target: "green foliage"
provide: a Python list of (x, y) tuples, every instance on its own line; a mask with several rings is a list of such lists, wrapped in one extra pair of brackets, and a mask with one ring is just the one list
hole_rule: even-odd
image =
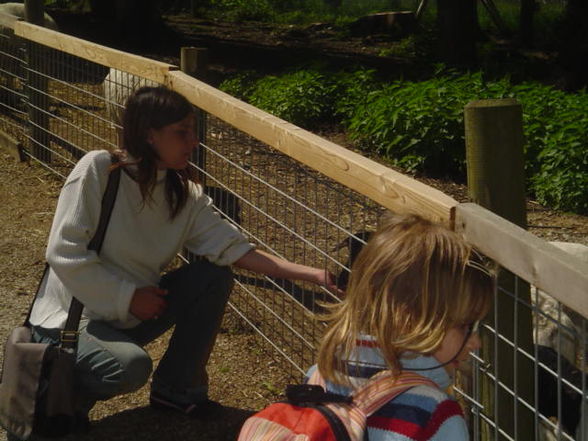
[(321, 73), (305, 69), (279, 77), (269, 76), (257, 81), (254, 86), (249, 97), (250, 103), (279, 117), (301, 126), (309, 128), (329, 118), (332, 114), (333, 96), (333, 87)]
[(360, 101), (346, 121), (351, 137), (366, 148), (375, 150), (409, 171), (436, 175), (443, 174), (463, 176), (465, 147), (463, 123), (463, 106), (472, 100), (511, 97), (517, 98), (523, 106), (524, 129), (526, 140), (526, 163), (529, 188), (540, 202), (555, 208), (588, 214), (588, 95), (584, 92), (569, 94), (535, 83), (527, 83), (513, 86), (507, 77), (494, 81), (484, 81), (481, 73), (460, 75), (445, 75), (421, 82), (400, 81), (384, 86), (368, 94), (367, 98)]
[(543, 85), (529, 83), (513, 87), (513, 93), (523, 105), (524, 128), (527, 141), (526, 155), (531, 186), (538, 200), (550, 207), (582, 213), (588, 213), (588, 94), (584, 90), (572, 95)]
[(464, 153), (463, 142), (463, 106), (475, 93), (459, 87), (459, 77), (443, 76), (419, 83), (405, 81), (398, 81), (371, 92), (363, 100), (359, 101), (346, 121), (351, 137), (365, 148), (376, 151), (411, 172), (423, 171), (434, 175), (445, 174), (463, 174)]
[(335, 9), (323, 0), (210, 0), (210, 8), (206, 14), (231, 21), (254, 20), (293, 24), (307, 24), (315, 22), (327, 22), (339, 25), (345, 25), (363, 15), (390, 10), (401, 10), (414, 9), (414, 0), (344, 0), (340, 8)]
[(526, 165), (528, 188), (540, 202), (555, 208), (588, 214), (588, 94), (584, 91), (573, 94), (566, 93), (541, 84), (529, 82), (513, 85), (508, 77), (488, 81), (481, 73), (456, 74), (439, 66), (433, 79), (418, 82), (402, 80), (385, 83), (378, 80), (373, 70), (361, 70), (328, 74), (315, 70), (302, 70), (281, 76), (271, 76), (259, 79), (250, 73), (226, 81), (221, 85), (222, 89), (282, 118), (301, 126), (311, 128), (317, 123), (336, 117), (348, 130), (349, 135), (360, 147), (377, 153), (409, 172), (451, 176), (457, 178), (465, 176), (465, 147), (463, 117), (463, 107), (472, 100), (514, 97), (523, 105)]
[(220, 17), (224, 20), (236, 22), (240, 22), (248, 20), (261, 21), (268, 21), (273, 17), (274, 13), (271, 0), (212, 0), (211, 5), (214, 11), (213, 14)]
[(367, 97), (369, 93), (380, 88), (380, 84), (376, 79), (374, 70), (367, 70), (363, 69), (351, 73), (343, 72), (336, 74), (334, 79), (335, 85), (334, 91), (335, 95), (334, 111), (337, 116), (344, 120), (353, 113), (354, 109)]
[(244, 72), (223, 81), (219, 86), (219, 89), (244, 101), (248, 101), (254, 87), (254, 83), (257, 77), (253, 72)]

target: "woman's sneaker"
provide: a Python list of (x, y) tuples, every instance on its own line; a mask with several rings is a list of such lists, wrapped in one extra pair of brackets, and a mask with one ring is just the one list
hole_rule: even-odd
[(152, 390), (150, 396), (150, 406), (155, 409), (159, 410), (174, 411), (180, 412), (186, 415), (196, 419), (210, 420), (220, 416), (223, 410), (223, 406), (219, 403), (211, 400), (207, 398), (201, 401), (195, 402), (183, 402), (179, 400), (174, 400), (157, 391)]

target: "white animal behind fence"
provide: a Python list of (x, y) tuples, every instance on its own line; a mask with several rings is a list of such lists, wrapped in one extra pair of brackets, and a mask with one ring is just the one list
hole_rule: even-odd
[[(539, 350), (539, 362), (581, 390), (587, 386), (584, 372), (587, 349), (586, 324), (584, 317), (563, 305), (552, 297), (533, 286), (531, 293), (536, 309), (535, 316), (536, 330), (534, 338)], [(578, 441), (588, 441), (588, 403), (583, 403), (582, 395), (560, 380), (545, 368), (539, 368), (539, 406), (542, 414), (554, 421), (553, 425), (542, 421), (540, 429), (540, 441), (549, 441), (559, 439), (558, 430), (562, 430), (569, 436)], [(550, 242), (555, 246), (588, 264), (588, 246), (576, 243)], [(561, 413), (561, 421), (556, 420)]]
[(120, 126), (122, 121), (122, 112), (126, 101), (133, 91), (144, 86), (158, 86), (158, 83), (130, 73), (119, 70), (114, 68), (110, 68), (109, 72), (105, 78), (103, 84), (103, 89), (107, 112), (108, 116), (114, 124)]

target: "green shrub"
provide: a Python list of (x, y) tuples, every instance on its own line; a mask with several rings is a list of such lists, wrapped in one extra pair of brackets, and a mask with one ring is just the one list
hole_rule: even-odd
[(274, 10), (270, 0), (212, 0), (211, 3), (214, 9), (213, 15), (218, 16), (224, 20), (236, 22), (240, 22), (248, 20), (261, 21), (268, 21), (274, 16)]
[(524, 128), (527, 141), (526, 155), (531, 188), (540, 202), (554, 208), (588, 214), (588, 94), (584, 91), (572, 94), (556, 90), (550, 87), (536, 84), (527, 84), (513, 88), (513, 93), (523, 105)]
[(314, 127), (318, 123), (332, 118), (333, 110), (333, 86), (323, 75), (316, 71), (308, 70), (301, 70), (294, 73), (287, 74), (280, 77), (268, 76), (256, 82), (249, 98), (251, 104), (288, 121), (306, 128)]
[(219, 85), (219, 89), (244, 101), (248, 101), (253, 90), (257, 79), (255, 74), (251, 72), (244, 72), (225, 80)]
[(411, 172), (424, 172), (435, 175), (464, 175), (463, 106), (471, 99), (477, 96), (476, 90), (459, 86), (465, 81), (464, 77), (453, 77), (443, 76), (418, 83), (406, 81), (398, 81), (385, 86), (368, 94), (365, 100), (361, 100), (346, 120), (352, 138), (365, 148), (374, 149), (400, 166)]
[[(471, 100), (514, 97), (520, 101), (523, 107), (524, 132), (526, 139), (525, 151), (528, 188), (540, 202), (555, 208), (583, 213), (588, 213), (588, 95), (584, 92), (569, 94), (535, 83), (529, 83), (513, 86), (507, 77), (494, 81), (485, 81), (480, 73), (461, 75), (445, 75), (422, 82), (399, 81), (368, 92), (364, 98), (340, 98), (342, 113), (349, 112), (343, 119), (349, 129), (351, 137), (365, 148), (374, 150), (410, 172), (423, 172), (434, 175), (465, 176), (463, 107)], [(357, 105), (353, 106), (351, 100), (357, 100)]]
[(375, 70), (368, 70), (362, 69), (351, 73), (345, 72), (340, 72), (334, 76), (334, 96), (335, 102), (334, 107), (335, 115), (344, 120), (347, 120), (359, 103), (366, 99), (369, 93), (381, 88), (381, 83), (375, 79)]
[(349, 136), (362, 147), (375, 152), (408, 171), (459, 178), (465, 177), (465, 147), (463, 117), (464, 105), (473, 100), (513, 97), (519, 100), (523, 107), (526, 167), (528, 190), (542, 203), (555, 208), (588, 214), (588, 94), (584, 91), (572, 95), (537, 83), (512, 84), (508, 77), (487, 82), (481, 73), (457, 74), (439, 69), (436, 77), (422, 82), (400, 81), (384, 84), (377, 80), (373, 71), (365, 70), (331, 75), (314, 70), (303, 70), (278, 77), (272, 76), (256, 80), (254, 74), (245, 74), (226, 81), (221, 85), (222, 89), (258, 107), (300, 126), (311, 128), (320, 122), (337, 117), (348, 130)]

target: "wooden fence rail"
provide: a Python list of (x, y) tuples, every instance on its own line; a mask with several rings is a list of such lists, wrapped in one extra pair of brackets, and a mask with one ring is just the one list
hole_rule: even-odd
[(172, 65), (106, 47), (21, 21), (13, 23), (15, 35), (84, 59), (162, 83), (183, 94), (198, 107), (306, 165), (370, 198), (390, 210), (400, 213), (413, 212), (460, 229), (474, 245), (505, 268), (544, 290), (585, 317), (588, 317), (588, 269), (583, 262), (559, 250), (531, 234), (473, 204), (459, 204), (452, 198), (437, 190), (258, 109), (185, 74)]

